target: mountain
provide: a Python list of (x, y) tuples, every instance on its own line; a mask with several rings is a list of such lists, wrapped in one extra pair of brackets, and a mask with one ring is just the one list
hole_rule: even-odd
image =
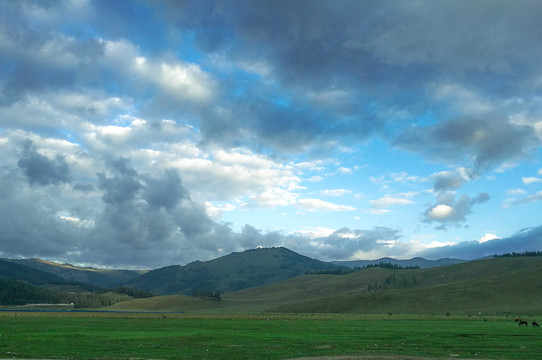
[(374, 267), (343, 274), (320, 273), (303, 275), (279, 282), (223, 294), (221, 302), (178, 295), (133, 300), (113, 305), (110, 310), (169, 311), (196, 312), (253, 312), (330, 313), (391, 314), (487, 315), (492, 314), (516, 316), (542, 315), (542, 279), (539, 275), (542, 271), (542, 256), (535, 257), (491, 258), (453, 265), (423, 269), (394, 269)]
[(121, 270), (99, 269), (88, 267), (79, 267), (69, 264), (63, 264), (37, 259), (4, 259), (4, 260), (36, 269), (56, 275), (69, 282), (75, 282), (86, 283), (101, 287), (114, 287), (136, 278), (147, 271), (140, 270)]
[(13, 262), (1, 259), (0, 260), (0, 277), (8, 279), (23, 281), (36, 285), (52, 284), (57, 285), (63, 285), (67, 283), (67, 281), (60, 277), (51, 273)]
[(387, 257), (374, 260), (366, 260), (344, 261), (332, 261), (332, 263), (337, 265), (344, 266), (350, 268), (362, 268), (368, 265), (372, 265), (380, 263), (390, 263), (394, 265), (398, 265), (402, 267), (414, 267), (427, 268), (451, 265), (458, 264), (467, 261), (465, 260), (450, 258), (446, 258), (435, 260), (428, 260), (420, 257), (416, 257), (411, 259), (405, 260), (399, 260)]
[(310, 272), (330, 270), (340, 268), (340, 266), (303, 256), (280, 246), (279, 248), (264, 248), (249, 250), (238, 253), (234, 253), (212, 260), (204, 262), (198, 261), (183, 266), (177, 265), (165, 267), (150, 271), (133, 280), (126, 283), (126, 285), (149, 291), (158, 294), (180, 294), (191, 295), (199, 291), (218, 291), (223, 293), (277, 282)]

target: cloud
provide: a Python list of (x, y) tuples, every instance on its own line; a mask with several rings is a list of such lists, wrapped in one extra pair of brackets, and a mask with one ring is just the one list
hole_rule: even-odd
[(412, 127), (397, 137), (395, 145), (423, 154), (429, 158), (454, 163), (460, 162), (473, 164), (475, 172), (486, 171), (508, 160), (525, 157), (538, 143), (532, 129), (528, 127), (514, 125), (504, 119), (495, 118), (489, 119), (481, 119), (466, 117), (439, 122), (435, 125), (424, 127)]
[(375, 227), (371, 229), (357, 229), (341, 228), (324, 237), (311, 239), (311, 247), (303, 247), (302, 250), (306, 253), (318, 258), (323, 258), (329, 260), (349, 259), (355, 256), (361, 257), (367, 256), (372, 253), (386, 253), (386, 244), (394, 242), (400, 238), (400, 234), (399, 230), (385, 227)]
[(38, 184), (43, 186), (53, 184), (53, 185), (65, 182), (69, 182), (71, 178), (69, 167), (65, 159), (60, 155), (58, 155), (52, 160), (45, 156), (38, 153), (31, 140), (26, 140), (23, 146), (23, 151), (17, 163), (18, 167), (22, 169), (31, 184)]
[(514, 189), (509, 189), (508, 192), (509, 195), (522, 195), (526, 194), (526, 191), (522, 189), (518, 188)]
[(388, 197), (384, 197), (374, 200), (370, 200), (372, 207), (377, 208), (386, 208), (390, 206), (397, 205), (405, 205), (414, 204), (414, 202), (410, 200), (402, 198)]
[(509, 202), (504, 206), (507, 207), (526, 204), (539, 201), (542, 201), (542, 191), (539, 191), (531, 195), (518, 199), (509, 201)]
[(529, 185), (535, 183), (542, 183), (542, 179), (541, 178), (531, 177), (523, 177), (522, 180), (525, 185)]
[(412, 175), (410, 175), (406, 172), (395, 172), (389, 174), (378, 177), (370, 176), (371, 182), (381, 185), (392, 183), (410, 183), (423, 182), (427, 180), (427, 179)]
[(342, 205), (336, 204), (318, 199), (312, 198), (306, 198), (304, 199), (299, 199), (297, 202), (297, 207), (303, 210), (311, 212), (322, 211), (352, 211), (357, 208), (347, 205)]
[[(399, 242), (397, 230), (347, 230), (319, 238), (263, 232), (248, 224), (238, 232), (218, 221), (223, 211), (293, 206), (305, 212), (354, 211), (357, 204), (343, 205), (314, 198), (309, 195), (342, 196), (362, 185), (365, 171), (386, 171), (387, 175), (370, 174), (373, 184), (401, 187), (394, 195), (374, 195), (369, 213), (390, 213), (388, 207), (409, 204), (421, 183), (431, 181), (436, 200), (423, 209), (422, 221), (441, 227), (471, 225), (466, 222), (475, 206), (488, 200), (489, 195), (458, 195), (453, 192), (493, 169), (515, 171), (511, 166), (536, 153), (542, 142), (541, 102), (539, 98), (541, 49), (537, 32), (542, 4), (501, 2), (489, 8), (478, 3), (434, 0), (423, 4), (385, 0), (376, 3), (299, 0), (294, 2), (202, 1), (49, 1), (22, 0), (1, 2), (0, 23), (0, 156), (2, 231), (9, 239), (4, 254), (55, 257), (73, 262), (149, 266), (204, 259), (248, 247), (291, 244), (295, 249), (320, 256), (348, 256), (338, 246), (344, 246), (362, 256), (413, 252), (416, 246)], [(388, 157), (388, 146), (415, 154), (411, 165), (386, 159), (377, 165), (368, 154)], [(513, 205), (540, 201), (540, 195), (515, 191)], [(349, 176), (351, 191), (332, 181)], [(536, 177), (525, 177), (524, 185), (538, 184)], [(426, 161), (447, 170), (438, 172)]]
[(326, 190), (322, 190), (320, 193), (325, 196), (331, 196), (333, 197), (346, 195), (351, 193), (351, 190), (343, 189), (330, 189)]
[[(468, 260), (480, 258), (493, 255), (506, 253), (532, 251), (539, 251), (542, 245), (542, 227), (534, 227), (525, 229), (507, 238), (500, 238), (496, 237), (486, 241), (470, 241), (460, 242), (456, 244), (428, 249), (420, 252), (418, 255), (429, 259), (435, 259), (448, 257)], [(484, 239), (488, 234), (481, 238)]]
[(456, 212), (454, 208), (451, 206), (444, 204), (439, 204), (431, 208), (429, 212), (428, 210), (427, 217), (433, 220), (442, 221), (443, 221), (454, 216)]
[(430, 177), (433, 181), (434, 191), (452, 190), (457, 189), (473, 178), (473, 176), (469, 170), (465, 168), (459, 168), (453, 171), (442, 171), (434, 174)]
[(437, 229), (445, 230), (448, 225), (452, 224), (458, 226), (466, 221), (466, 215), (470, 214), (474, 205), (483, 203), (489, 201), (489, 195), (483, 192), (474, 198), (471, 198), (467, 195), (463, 194), (457, 200), (453, 192), (444, 192), (437, 195), (437, 202), (428, 206), (424, 214), (424, 222), (429, 223), (435, 222), (440, 223), (439, 227)]
[(485, 242), (497, 239), (501, 239), (501, 238), (494, 234), (490, 233), (486, 233), (486, 234), (482, 236), (479, 240), (480, 243), (485, 243)]

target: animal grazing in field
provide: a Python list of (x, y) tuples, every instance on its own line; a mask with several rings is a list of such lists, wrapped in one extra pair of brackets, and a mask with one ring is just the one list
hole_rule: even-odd
[(532, 324), (533, 327), (540, 327), (540, 326), (537, 322), (533, 321)]
[(519, 326), (525, 325), (523, 326), (528, 326), (528, 325), (527, 321), (520, 320), (519, 322)]

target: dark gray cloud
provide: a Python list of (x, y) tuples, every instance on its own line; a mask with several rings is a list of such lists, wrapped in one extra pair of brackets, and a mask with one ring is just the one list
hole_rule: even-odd
[(471, 241), (461, 242), (455, 245), (448, 246), (429, 249), (422, 252), (418, 255), (430, 259), (446, 258), (446, 257), (463, 259), (468, 260), (505, 253), (532, 251), (539, 251), (542, 247), (542, 226), (537, 227), (525, 229), (509, 237), (500, 239), (495, 239), (481, 243), (477, 241)]
[(63, 156), (57, 155), (53, 160), (39, 153), (31, 140), (27, 140), (24, 144), (22, 153), (17, 163), (18, 167), (23, 170), (28, 179), (31, 184), (36, 184), (45, 186), (51, 184), (55, 185), (64, 182), (70, 182), (71, 178), (69, 166)]
[(463, 118), (440, 122), (435, 125), (424, 127), (412, 127), (397, 137), (395, 145), (421, 153), (431, 159), (459, 164), (468, 164), (474, 166), (474, 173), (486, 171), (508, 160), (514, 160), (522, 158), (532, 153), (536, 147), (540, 145), (533, 128), (522, 126), (516, 126), (503, 119), (484, 119)]
[(1, 231), (0, 238), (2, 256), (21, 257), (53, 257), (64, 253), (67, 249), (71, 249), (71, 239), (76, 238), (76, 232), (64, 227), (64, 223), (55, 215), (59, 208), (55, 198), (49, 195), (44, 187), (29, 189), (27, 183), (21, 176), (20, 172), (13, 169), (3, 168), (0, 174), (0, 211), (2, 215), (0, 219), (0, 227)]
[(443, 171), (436, 173), (431, 176), (431, 180), (433, 180), (433, 184), (434, 190), (438, 192), (442, 191), (453, 190), (459, 188), (473, 178), (473, 173), (468, 169), (464, 168), (460, 168), (453, 171)]
[(165, 171), (163, 179), (156, 179), (150, 178), (145, 181), (147, 186), (144, 192), (143, 196), (151, 208), (156, 209), (162, 207), (167, 210), (171, 210), (178, 204), (181, 199), (189, 199), (188, 191), (182, 186), (180, 177), (177, 171), (171, 169)]

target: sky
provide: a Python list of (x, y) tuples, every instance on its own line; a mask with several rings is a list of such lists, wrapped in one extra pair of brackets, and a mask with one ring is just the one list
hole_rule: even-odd
[(211, 259), (245, 249), (282, 246), (323, 261), (411, 257), (472, 259), (501, 253), (542, 250), (542, 29), (540, 1), (438, 0), (328, 0), (186, 1), (148, 0), (0, 0), (0, 258), (38, 258), (74, 264), (115, 268), (151, 268)]

